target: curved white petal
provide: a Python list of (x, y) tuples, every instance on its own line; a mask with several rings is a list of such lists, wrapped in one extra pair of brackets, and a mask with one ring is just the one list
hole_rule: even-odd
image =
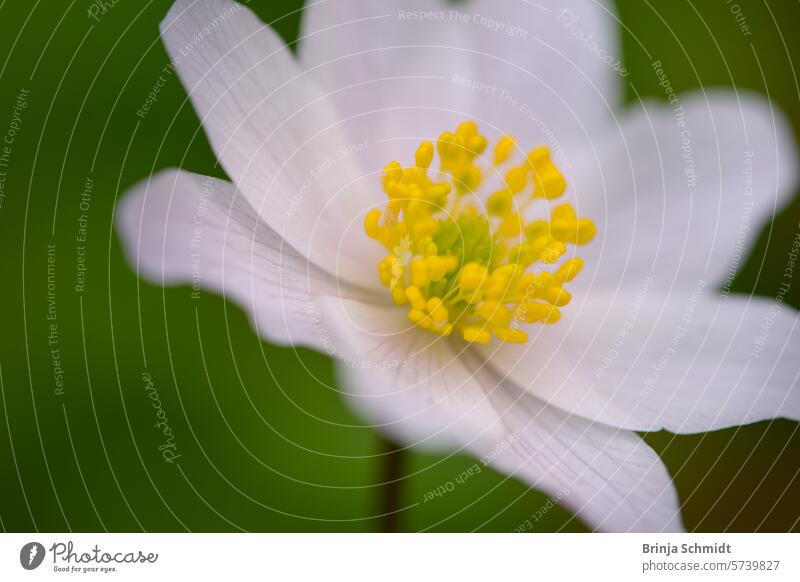
[(374, 265), (379, 258), (376, 245), (363, 245), (363, 214), (381, 199), (373, 177), (364, 176), (358, 159), (370, 145), (355, 143), (338, 123), (337, 116), (276, 33), (262, 22), (247, 8), (231, 0), (177, 0), (161, 25), (163, 40), (205, 128), (209, 140), (223, 167), (262, 219), (295, 248), (324, 269), (366, 287), (376, 287), (375, 278), (363, 268), (365, 264)]
[(611, 13), (601, 4), (571, 0), (560, 3), (481, 0), (457, 3), (424, 0), (373, 2), (366, 0), (323, 0), (309, 4), (304, 11), (300, 48), (301, 61), (345, 119), (350, 132), (375, 142), (376, 148), (370, 151), (370, 168), (379, 168), (392, 159), (407, 160), (415, 144), (406, 139), (432, 138), (467, 118), (475, 119), (490, 138), (508, 132), (517, 136), (523, 149), (544, 143), (556, 149), (561, 162), (574, 155), (571, 144), (585, 142), (594, 130), (611, 122), (610, 110), (620, 104), (621, 70), (619, 42)]
[(458, 345), (442, 341), (431, 333), (408, 328), (401, 310), (332, 299), (324, 301), (328, 321), (342, 355), (339, 369), (353, 403), (383, 430), (402, 442), (413, 445), (457, 445), (481, 457), (482, 461), (556, 497), (594, 528), (621, 531), (672, 531), (681, 529), (678, 500), (668, 473), (656, 454), (635, 435), (569, 415), (507, 385), (468, 353), (457, 353)]
[(254, 211), (229, 182), (177, 170), (165, 170), (136, 185), (122, 199), (117, 210), (117, 224), (126, 254), (138, 273), (154, 283), (192, 285), (192, 294), (199, 293), (200, 287), (222, 294), (237, 303), (251, 319), (261, 335), (272, 342), (324, 349), (324, 338), (319, 329), (320, 314), (315, 295), (357, 296), (353, 290), (340, 284), (330, 275), (311, 264), (258, 219)]
[(456, 83), (452, 79), (470, 78), (471, 54), (461, 49), (462, 28), (441, 17), (456, 7), (442, 0), (392, 0), (377, 2), (366, 0), (320, 0), (308, 4), (303, 13), (299, 52), (300, 59), (307, 72), (323, 90), (328, 101), (335, 105), (349, 132), (358, 141), (367, 141), (371, 146), (366, 154), (370, 171), (379, 171), (390, 161), (412, 162), (415, 148), (421, 139), (435, 139), (442, 131), (455, 129), (456, 125), (475, 114), (472, 105), (478, 96)]
[(732, 295), (721, 298), (710, 289), (710, 283), (699, 281), (694, 288), (662, 293), (649, 278), (636, 291), (593, 293), (566, 308), (564, 318), (558, 324), (535, 329), (530, 344), (489, 346), (481, 351), (492, 366), (532, 394), (567, 411), (616, 427), (645, 431), (665, 429), (677, 433), (695, 433), (780, 417), (800, 420), (800, 319), (791, 306), (761, 298)]
[(347, 300), (323, 299), (325, 321), (330, 324), (329, 335), (335, 339), (331, 350), (340, 362), (339, 371), (342, 387), (355, 407), (379, 423), (379, 429), (408, 444), (437, 448), (474, 438), (481, 438), (484, 431), (494, 441), (501, 436), (496, 414), (476, 380), (472, 369), (464, 363), (449, 342), (408, 322), (404, 310), (392, 305), (370, 305)]
[(466, 46), (473, 51), (474, 79), (486, 86), (477, 90), (482, 94), (476, 104), (482, 118), (519, 138), (523, 147), (545, 144), (572, 159), (571, 146), (592, 139), (595, 130), (611, 122), (613, 112), (621, 103), (622, 89), (627, 71), (623, 62), (617, 22), (606, 3), (581, 0), (536, 1), (518, 0), (473, 0), (457, 6), (464, 14), (463, 28)]
[(700, 277), (713, 285), (728, 287), (765, 223), (786, 205), (797, 183), (797, 152), (785, 118), (766, 99), (746, 93), (712, 91), (680, 95), (677, 104), (645, 102), (622, 117), (620, 128), (597, 138), (597, 149), (575, 165), (571, 178), (572, 193), (581, 214), (594, 218), (598, 227), (597, 239), (577, 253), (586, 258), (587, 269), (575, 282), (575, 289), (610, 289), (637, 285), (649, 274), (663, 287), (691, 287)]
[(502, 400), (506, 405), (503, 420), (509, 431), (507, 441), (511, 446), (496, 446), (487, 450), (485, 446), (473, 449), (496, 468), (550, 494), (552, 498), (573, 511), (594, 530), (613, 531), (674, 532), (683, 530), (678, 497), (668, 471), (656, 453), (634, 433), (587, 421), (579, 416), (570, 415), (533, 397), (512, 397), (512, 391), (498, 391), (493, 397), (499, 407)]

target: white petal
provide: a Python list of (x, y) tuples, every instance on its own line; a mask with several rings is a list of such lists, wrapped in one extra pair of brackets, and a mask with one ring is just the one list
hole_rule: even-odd
[(499, 407), (501, 398), (506, 405), (503, 419), (509, 431), (507, 440), (487, 450), (484, 446), (474, 450), (496, 468), (550, 494), (552, 498), (573, 511), (593, 529), (608, 531), (674, 532), (683, 530), (677, 494), (668, 471), (655, 452), (634, 433), (587, 421), (577, 416), (567, 414), (532, 397), (511, 398), (511, 392), (498, 391), (493, 397)]
[(496, 414), (476, 380), (472, 369), (464, 363), (448, 341), (410, 324), (403, 309), (390, 305), (374, 305), (331, 299), (323, 300), (325, 319), (331, 326), (329, 332), (333, 342), (328, 351), (340, 361), (339, 372), (343, 387), (355, 407), (377, 422), (381, 430), (406, 443), (437, 449), (452, 444), (454, 435), (463, 440), (482, 437), (496, 440), (500, 434)]
[(587, 269), (575, 283), (575, 289), (635, 287), (649, 274), (663, 287), (691, 288), (700, 277), (713, 285), (728, 287), (738, 268), (742, 266), (763, 225), (785, 206), (797, 185), (796, 148), (784, 117), (764, 99), (744, 93), (712, 92), (680, 95), (677, 105), (647, 102), (622, 118), (620, 129), (598, 138), (595, 152), (575, 165), (572, 180), (573, 194), (581, 214), (594, 218), (598, 227), (598, 238), (578, 253), (586, 258)]
[(486, 349), (482, 352), (495, 368), (544, 401), (587, 418), (625, 429), (652, 431), (663, 429), (678, 433), (695, 433), (780, 417), (800, 420), (800, 365), (800, 327), (797, 313), (785, 304), (760, 298), (731, 295), (719, 298), (702, 280), (695, 289), (679, 289), (666, 296), (648, 280), (637, 290), (620, 294), (596, 292), (564, 309), (565, 317), (557, 324), (536, 329), (530, 344)]
[(516, 0), (476, 0), (457, 5), (465, 21), (456, 24), (466, 35), (466, 48), (473, 50), (474, 80), (485, 85), (477, 88), (480, 117), (486, 122), (516, 135), (525, 149), (544, 143), (565, 157), (572, 158), (571, 145), (592, 139), (595, 130), (611, 122), (613, 110), (621, 104), (621, 90), (627, 72), (623, 62), (617, 22), (602, 2), (587, 2), (583, 0), (536, 1)]
[[(379, 3), (368, 0), (321, 0), (309, 4), (303, 11), (299, 50), (300, 60), (326, 92), (336, 91), (351, 84), (383, 80), (400, 75), (435, 71), (458, 56), (454, 51), (433, 51), (435, 45), (448, 49), (449, 27), (440, 20), (417, 20), (410, 15), (434, 14), (447, 9), (448, 3), (438, 0), (385, 0)], [(376, 104), (383, 100), (391, 101), (397, 94), (378, 87), (370, 94), (362, 93)], [(395, 90), (408, 96), (418, 91), (414, 82), (397, 83)], [(346, 106), (346, 99), (336, 102)]]
[(634, 434), (572, 417), (504, 384), (478, 360), (456, 350), (464, 344), (444, 342), (429, 332), (408, 328), (401, 310), (334, 300), (323, 301), (341, 357), (340, 374), (355, 406), (392, 437), (409, 445), (461, 447), (481, 457), (483, 461), (554, 496), (593, 527), (608, 530), (674, 531), (681, 528), (677, 497), (665, 467), (652, 450)]
[(322, 349), (324, 336), (318, 330), (320, 315), (314, 295), (357, 295), (347, 287), (338, 284), (333, 277), (311, 264), (258, 219), (254, 211), (229, 182), (176, 170), (166, 170), (133, 187), (124, 197), (117, 210), (117, 223), (128, 258), (142, 276), (157, 284), (184, 284), (194, 286), (189, 293), (198, 293), (200, 287), (223, 294), (240, 305), (263, 337), (275, 343), (307, 346)]
[(432, 138), (467, 118), (474, 118), (491, 138), (503, 133), (514, 133), (524, 148), (544, 143), (552, 146), (561, 161), (574, 154), (567, 143), (586, 141), (587, 134), (611, 122), (610, 109), (618, 105), (622, 78), (612, 67), (622, 68), (618, 37), (611, 15), (600, 5), (569, 0), (552, 6), (518, 0), (503, 2), (481, 0), (456, 4), (424, 0), (376, 2), (365, 0), (325, 0), (308, 5), (304, 13), (300, 49), (301, 61), (346, 118), (349, 131), (375, 142), (376, 148), (370, 150), (370, 168), (381, 166), (391, 159), (409, 160), (413, 146), (406, 139)]
[(263, 23), (247, 8), (230, 0), (177, 0), (161, 25), (163, 40), (206, 130), (209, 140), (223, 167), (262, 219), (297, 250), (328, 271), (370, 288), (377, 286), (370, 268), (380, 258), (377, 245), (363, 245), (363, 213), (381, 199), (373, 177), (364, 177), (358, 160), (369, 144), (356, 144), (338, 124), (336, 115), (275, 32)]
[(392, 0), (377, 2), (369, 0), (324, 0), (308, 4), (303, 14), (299, 56), (308, 73), (324, 91), (327, 99), (336, 106), (350, 133), (370, 143), (367, 163), (371, 171), (378, 171), (395, 158), (405, 164), (413, 162), (414, 151), (420, 139), (435, 139), (442, 131), (455, 129), (456, 125), (475, 114), (471, 106), (477, 95), (453, 82), (453, 77), (470, 78), (471, 54), (460, 49), (456, 38), (464, 35), (462, 29), (447, 21), (431, 17), (421, 21), (418, 15), (437, 15), (455, 8), (442, 0)]

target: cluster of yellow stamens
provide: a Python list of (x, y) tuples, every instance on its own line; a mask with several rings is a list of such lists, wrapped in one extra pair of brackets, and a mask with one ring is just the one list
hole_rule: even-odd
[[(384, 245), (389, 254), (378, 264), (380, 281), (390, 290), (394, 303), (408, 306), (408, 320), (424, 328), (447, 337), (456, 330), (467, 342), (488, 343), (492, 335), (502, 341), (525, 342), (528, 338), (520, 323), (554, 323), (561, 318), (560, 308), (568, 304), (572, 297), (564, 288), (582, 269), (582, 259), (575, 257), (556, 265), (567, 252), (567, 244), (584, 245), (594, 237), (596, 228), (590, 219), (579, 218), (570, 204), (556, 205), (548, 220), (525, 218), (536, 199), (554, 200), (566, 191), (566, 180), (552, 161), (546, 146), (530, 150), (519, 165), (510, 163), (519, 149), (511, 136), (502, 137), (495, 145), (491, 170), (505, 177), (500, 188), (483, 200), (477, 192), (484, 181), (484, 170), (479, 163), (489, 143), (473, 122), (464, 122), (455, 133), (443, 132), (436, 144), (426, 141), (417, 148), (414, 166), (404, 167), (395, 160), (386, 166), (381, 182), (389, 200), (386, 210), (372, 209), (365, 219), (366, 234)], [(439, 152), (440, 172), (430, 171), (435, 152)], [(553, 272), (542, 268), (553, 264)]]

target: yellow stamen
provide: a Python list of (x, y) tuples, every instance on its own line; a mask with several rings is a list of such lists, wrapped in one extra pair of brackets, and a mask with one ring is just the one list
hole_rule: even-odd
[[(404, 167), (394, 160), (383, 169), (382, 186), (389, 200), (385, 210), (373, 209), (365, 216), (365, 234), (382, 244), (389, 254), (378, 263), (378, 276), (396, 304), (406, 306), (409, 321), (441, 336), (450, 336), (455, 329), (466, 342), (487, 343), (494, 337), (503, 342), (521, 343), (528, 340), (528, 333), (519, 325), (556, 323), (573, 296), (563, 287), (580, 273), (584, 262), (576, 256), (562, 262), (569, 245), (586, 245), (597, 234), (593, 221), (578, 216), (570, 204), (555, 205), (548, 220), (528, 218), (530, 204), (539, 199), (554, 200), (564, 193), (568, 184), (544, 147), (536, 147), (522, 157), (522, 163), (511, 162), (519, 148), (511, 136), (503, 136), (493, 149), (491, 167), (481, 159), (489, 144), (474, 122), (468, 121), (459, 125), (455, 132), (444, 132), (435, 142), (425, 141), (416, 150), (413, 167)], [(479, 193), (484, 175), (502, 171), (504, 186), (484, 199)], [(440, 157), (438, 171), (431, 168), (436, 154)], [(560, 263), (553, 272), (543, 268)]]
[(511, 155), (516, 144), (513, 138), (509, 136), (503, 136), (496, 144), (494, 152), (494, 164), (499, 165), (508, 160)]

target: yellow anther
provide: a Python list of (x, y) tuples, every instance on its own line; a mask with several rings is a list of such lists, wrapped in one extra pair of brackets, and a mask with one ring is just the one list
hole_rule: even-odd
[(462, 141), (468, 140), (474, 136), (478, 134), (478, 127), (474, 122), (470, 121), (467, 121), (460, 123), (457, 129), (456, 134)]
[(557, 308), (551, 305), (543, 303), (532, 302), (527, 304), (525, 308), (525, 320), (529, 323), (535, 323), (539, 322), (544, 323), (556, 323), (560, 318), (560, 313)]
[(393, 161), (385, 166), (383, 173), (383, 183), (387, 184), (391, 182), (397, 182), (401, 179), (403, 170), (401, 165), (398, 161)]
[(566, 189), (566, 181), (561, 173), (556, 169), (553, 168), (539, 174), (538, 171), (534, 177), (534, 197), (538, 198), (553, 199), (562, 195)]
[(512, 193), (508, 190), (501, 190), (491, 195), (487, 200), (486, 207), (487, 213), (491, 216), (503, 216), (512, 210), (513, 200)]
[(547, 316), (552, 308), (550, 305), (542, 303), (531, 302), (523, 306), (522, 310), (524, 314), (525, 321), (528, 323), (534, 323), (543, 321)]
[(527, 160), (530, 165), (535, 169), (542, 164), (550, 160), (550, 149), (544, 146), (540, 146), (531, 150), (527, 155)]
[[(481, 158), (488, 142), (472, 121), (461, 123), (455, 132), (443, 132), (435, 142), (422, 142), (416, 150), (413, 166), (405, 167), (394, 161), (383, 168), (382, 183), (389, 200), (385, 210), (374, 209), (365, 216), (364, 228), (367, 235), (383, 244), (389, 253), (378, 263), (378, 276), (396, 304), (408, 306), (407, 319), (419, 327), (445, 337), (456, 329), (467, 342), (488, 343), (492, 337), (504, 342), (525, 342), (529, 333), (511, 324), (555, 323), (561, 316), (560, 308), (570, 303), (571, 295), (564, 287), (581, 272), (582, 260), (574, 257), (560, 264), (568, 246), (586, 244), (597, 234), (593, 221), (578, 217), (570, 204), (557, 205), (549, 219), (527, 219), (528, 207), (538, 199), (554, 199), (564, 193), (567, 182), (551, 159), (549, 150), (543, 146), (529, 151), (522, 165), (507, 168), (504, 187), (488, 197), (480, 191), (486, 165)], [(505, 135), (492, 150), (495, 166), (509, 162), (517, 145), (511, 137)], [(428, 173), (438, 152), (441, 171), (437, 182)], [(516, 194), (529, 193), (517, 202)]]
[(428, 285), (431, 279), (431, 273), (430, 266), (427, 260), (415, 260), (410, 263), (411, 273), (411, 284), (417, 287), (424, 287)]
[(444, 182), (440, 182), (442, 183), (437, 183), (430, 186), (425, 190), (425, 195), (428, 199), (433, 201), (437, 201), (441, 198), (447, 196), (450, 192), (452, 188), (450, 183)]
[(417, 309), (411, 308), (408, 312), (408, 319), (413, 323), (418, 324), (424, 320), (428, 316), (422, 311)]
[(473, 165), (468, 167), (466, 171), (461, 176), (461, 185), (465, 191), (471, 192), (477, 189), (482, 180), (482, 176), (480, 168), (477, 166)]
[(475, 313), (493, 326), (502, 327), (506, 327), (511, 321), (511, 314), (498, 300), (488, 300), (482, 302), (476, 306)]
[(506, 214), (499, 228), (499, 232), (506, 237), (516, 237), (524, 230), (524, 224), (521, 216), (515, 212), (511, 212)]
[(551, 221), (555, 222), (560, 221), (573, 222), (577, 220), (577, 215), (573, 207), (569, 204), (561, 204), (554, 208), (551, 217)]
[(525, 343), (528, 339), (527, 333), (521, 330), (513, 328), (494, 328), (492, 331), (497, 338), (502, 341), (512, 343)]
[(577, 222), (577, 235), (575, 241), (575, 245), (581, 245), (588, 244), (594, 237), (596, 233), (596, 227), (591, 219), (579, 219)]
[(504, 280), (506, 280), (514, 274), (517, 269), (515, 265), (511, 264), (506, 264), (496, 268), (493, 272), (491, 276), (501, 278)]
[(515, 194), (523, 191), (527, 184), (528, 178), (528, 174), (524, 168), (520, 167), (515, 167), (508, 172), (505, 179), (508, 187), (511, 192)]
[(482, 284), (486, 281), (487, 273), (484, 266), (476, 262), (471, 262), (464, 265), (461, 270), (459, 277), (459, 285), (466, 290), (474, 290), (479, 289)]
[(379, 209), (373, 209), (366, 214), (365, 221), (365, 230), (368, 236), (375, 239), (379, 238), (380, 228), (380, 221), (382, 214)]
[(438, 324), (446, 322), (448, 318), (448, 311), (444, 306), (441, 298), (437, 297), (433, 297), (428, 300), (426, 307), (427, 310), (434, 322)]
[(407, 297), (402, 286), (398, 285), (391, 290), (392, 298), (394, 303), (398, 305), (403, 305), (407, 303)]
[(415, 157), (416, 167), (426, 170), (430, 167), (435, 152), (433, 144), (428, 141), (424, 141), (417, 149)]
[(542, 253), (541, 258), (542, 261), (547, 264), (552, 264), (558, 261), (566, 251), (566, 246), (562, 242), (553, 240), (555, 241), (550, 242)]
[(568, 304), (572, 298), (571, 294), (561, 287), (550, 287), (545, 294), (545, 300), (549, 303), (558, 307), (562, 307)]
[(384, 183), (384, 189), (390, 199), (390, 203), (398, 199), (408, 198), (408, 187), (396, 181), (392, 180)]
[(493, 163), (496, 165), (500, 165), (509, 159), (516, 145), (515, 140), (510, 136), (503, 136), (497, 143), (495, 147)]
[(461, 329), (463, 339), (468, 342), (484, 344), (488, 344), (491, 338), (489, 331), (477, 326), (467, 326)]
[(515, 288), (519, 293), (527, 293), (536, 287), (537, 276), (532, 273), (527, 273), (520, 277), (516, 283)]
[(507, 308), (500, 306), (494, 313), (494, 314), (489, 321), (492, 325), (502, 327), (508, 326), (512, 320), (512, 314)]
[(543, 260), (542, 256), (546, 251), (551, 242), (551, 238), (544, 236), (533, 240), (529, 240), (526, 245), (526, 258), (536, 261)]
[(495, 300), (489, 300), (481, 302), (476, 308), (475, 313), (479, 316), (486, 320), (490, 320), (499, 306), (499, 302)]
[(477, 155), (481, 155), (485, 150), (488, 144), (488, 140), (484, 136), (480, 135), (476, 135), (471, 137), (465, 145), (472, 154)]
[(443, 262), (446, 273), (450, 273), (454, 272), (457, 268), (459, 263), (457, 258), (451, 255), (448, 255), (440, 257)]
[(583, 267), (583, 261), (580, 257), (575, 257), (563, 263), (556, 273), (556, 278), (562, 282), (568, 282), (574, 279), (579, 274)]
[(437, 141), (437, 150), (442, 160), (443, 165), (448, 162), (457, 157), (462, 153), (462, 150), (459, 138), (455, 135), (449, 132), (444, 132), (439, 137)]
[(555, 208), (552, 214), (552, 219), (550, 224), (551, 234), (553, 238), (559, 241), (579, 245), (586, 244), (592, 240), (596, 233), (596, 228), (594, 224), (590, 219), (578, 218), (572, 206), (568, 204), (564, 204)]
[(525, 227), (525, 235), (528, 240), (534, 240), (549, 236), (550, 225), (545, 220), (535, 220)]
[(561, 320), (561, 313), (558, 309), (554, 308), (548, 313), (546, 318), (542, 322), (546, 324), (554, 324)]
[(427, 256), (425, 261), (431, 281), (437, 282), (443, 279), (447, 271), (448, 261), (437, 255)]
[(405, 289), (405, 296), (411, 304), (413, 308), (421, 311), (426, 309), (426, 301), (419, 288), (413, 285)]
[(558, 220), (550, 223), (551, 232), (551, 236), (556, 240), (564, 242), (574, 242), (577, 237), (577, 221)]

